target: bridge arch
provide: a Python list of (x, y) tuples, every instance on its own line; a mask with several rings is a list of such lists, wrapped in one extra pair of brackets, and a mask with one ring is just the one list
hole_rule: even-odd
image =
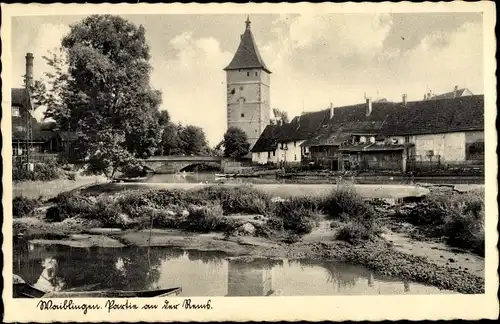
[(155, 156), (141, 161), (144, 166), (149, 170), (156, 173), (175, 173), (197, 165), (206, 165), (217, 166), (220, 170), (224, 169), (225, 158), (214, 156)]

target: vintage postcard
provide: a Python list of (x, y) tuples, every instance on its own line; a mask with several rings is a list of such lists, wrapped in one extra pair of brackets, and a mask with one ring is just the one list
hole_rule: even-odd
[(498, 317), (497, 182), (496, 144), (495, 3), (366, 3), (354, 4), (202, 4), (2, 5), (2, 109), (4, 304), (6, 322), (185, 321), (266, 321), (494, 319)]

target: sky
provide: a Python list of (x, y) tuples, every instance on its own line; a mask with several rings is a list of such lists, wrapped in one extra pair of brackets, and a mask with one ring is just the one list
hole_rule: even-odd
[[(405, 92), (409, 101), (421, 100), (426, 92), (440, 93), (452, 91), (455, 85), (468, 88), (475, 94), (483, 94), (483, 21), (481, 13), (438, 13), (348, 14), (337, 13), (324, 15), (274, 14), (250, 14), (252, 32), (264, 62), (271, 71), (271, 107), (287, 111), (290, 117), (306, 112), (328, 108), (331, 103), (335, 106), (363, 103), (365, 94), (374, 100), (384, 98), (390, 101), (400, 101)], [(240, 36), (244, 31), (246, 15), (176, 15), (121, 15), (125, 19), (145, 27), (147, 41), (150, 47), (152, 71), (151, 80), (153, 87), (162, 91), (163, 102), (161, 108), (168, 110), (174, 121), (198, 126), (203, 128), (211, 145), (217, 145), (226, 129), (226, 80), (223, 68), (229, 64), (239, 44)], [(60, 45), (61, 37), (70, 31), (69, 25), (82, 20), (85, 16), (51, 16), (12, 17), (12, 58), (13, 86), (21, 86), (25, 68), (25, 53), (34, 53), (34, 76), (37, 80), (50, 70), (41, 57)], [(43, 106), (35, 112), (39, 120), (43, 115)]]

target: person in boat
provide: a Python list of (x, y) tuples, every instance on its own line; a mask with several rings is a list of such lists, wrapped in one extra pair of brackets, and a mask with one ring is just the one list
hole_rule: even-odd
[(57, 260), (53, 258), (46, 258), (42, 263), (43, 270), (38, 280), (34, 285), (34, 287), (42, 291), (48, 292), (53, 291), (59, 291), (63, 285), (60, 281), (56, 276), (57, 264)]

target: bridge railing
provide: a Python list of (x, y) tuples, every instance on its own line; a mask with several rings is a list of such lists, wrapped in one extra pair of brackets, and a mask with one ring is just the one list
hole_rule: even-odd
[(153, 156), (151, 157), (142, 161), (147, 161), (151, 162), (156, 161), (205, 161), (209, 162), (214, 161), (219, 162), (223, 160), (224, 159), (223, 157), (215, 156)]

